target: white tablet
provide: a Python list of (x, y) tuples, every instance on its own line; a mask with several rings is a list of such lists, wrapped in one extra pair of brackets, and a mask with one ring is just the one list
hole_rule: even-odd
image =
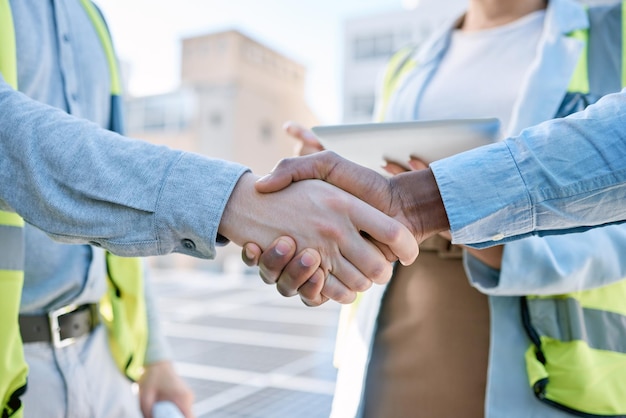
[(500, 138), (500, 121), (494, 117), (485, 119), (465, 119), (355, 124), (316, 126), (311, 129), (325, 148), (334, 151), (340, 155), (357, 163), (382, 172), (381, 167), (385, 159), (393, 161), (406, 167), (411, 156), (417, 157), (428, 163), (480, 146), (495, 142)]

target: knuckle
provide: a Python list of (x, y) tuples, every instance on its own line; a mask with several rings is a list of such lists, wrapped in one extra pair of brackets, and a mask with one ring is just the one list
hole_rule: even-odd
[(376, 265), (369, 276), (373, 283), (382, 284), (387, 283), (390, 279), (392, 275), (393, 269), (392, 265), (387, 262), (382, 262), (376, 264)]
[(285, 285), (280, 280), (277, 284), (277, 290), (282, 296), (287, 297), (291, 297), (297, 294), (297, 290)]
[(304, 305), (305, 305), (308, 307), (316, 307), (320, 306), (323, 302), (322, 300), (312, 300), (305, 297), (301, 295), (300, 298)]
[(357, 281), (354, 290), (357, 292), (364, 292), (371, 288), (373, 281), (364, 278), (364, 279)]
[(320, 288), (313, 283), (306, 281), (303, 285), (299, 287), (297, 291), (300, 296), (310, 301), (316, 300), (320, 298)]
[(405, 232), (405, 230), (400, 223), (396, 222), (389, 222), (387, 227), (384, 232), (386, 240), (390, 243), (394, 243), (399, 242), (402, 238), (402, 236)]
[(279, 160), (276, 164), (272, 170), (272, 172), (275, 172), (285, 170), (291, 165), (291, 161), (294, 157), (287, 157)]
[[(279, 272), (285, 267), (286, 261), (274, 251), (269, 251), (264, 253), (260, 261), (259, 265), (265, 270), (269, 272)], [(278, 276), (278, 274), (271, 274), (274, 276)]]
[(249, 258), (245, 255), (245, 251), (242, 251), (242, 261), (249, 267), (253, 267), (257, 265), (255, 261), (254, 260)]
[(356, 297), (356, 293), (354, 292), (349, 291), (342, 295), (342, 296), (341, 300), (338, 301), (339, 303), (344, 304), (349, 304), (355, 301)]
[(275, 284), (277, 280), (276, 278), (272, 277), (272, 275), (268, 274), (266, 270), (264, 268), (260, 268), (259, 270), (259, 274), (262, 280), (267, 284)]
[[(336, 243), (340, 247), (344, 243), (345, 239), (345, 229), (342, 229), (342, 225), (338, 222), (332, 221), (328, 219), (322, 219), (315, 224), (315, 228), (318, 234), (328, 242), (332, 242)], [(330, 210), (334, 213), (340, 212), (340, 210), (333, 206), (329, 206)]]
[(339, 155), (335, 152), (331, 150), (324, 150), (319, 153), (320, 155), (320, 159), (324, 160), (324, 162), (331, 162), (336, 161), (340, 159)]
[(348, 304), (352, 302), (356, 297), (356, 293), (344, 287), (335, 287), (331, 292), (325, 293), (328, 297), (339, 303), (344, 304)]

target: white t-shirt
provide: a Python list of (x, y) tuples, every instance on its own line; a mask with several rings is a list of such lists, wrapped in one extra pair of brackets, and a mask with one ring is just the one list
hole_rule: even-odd
[(421, 100), (417, 105), (416, 115), (419, 120), (426, 120), (461, 118), (476, 118), (495, 117), (500, 119), (503, 133), (507, 129), (514, 103), (518, 96), (523, 79), (536, 55), (545, 17), (545, 10), (539, 10), (505, 25), (475, 32), (463, 32), (457, 29), (453, 32), (450, 45), (437, 70), (424, 90)]

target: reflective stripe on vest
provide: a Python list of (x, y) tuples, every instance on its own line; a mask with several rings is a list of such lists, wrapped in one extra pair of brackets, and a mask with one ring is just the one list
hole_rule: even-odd
[[(17, 214), (0, 211), (0, 393), (2, 400), (0, 417), (22, 418), (23, 414), (20, 397), (25, 392), (28, 369), (24, 357), (18, 319), (24, 276), (24, 222)], [(101, 303), (104, 322), (107, 327), (112, 354), (119, 368), (132, 380), (137, 380), (142, 373), (147, 341), (147, 321), (143, 288), (142, 260), (137, 258), (123, 258), (107, 253), (109, 287)], [(97, 8), (88, 0), (80, 0), (96, 30), (106, 55), (111, 79), (111, 110), (110, 129), (122, 133), (121, 83), (111, 40), (105, 23)], [(0, 0), (0, 72), (7, 83), (17, 90), (17, 71), (15, 33), (9, 0)], [(114, 321), (112, 313), (116, 314)]]
[[(23, 353), (18, 321), (21, 295), (24, 278), (22, 262), (24, 255), (24, 246), (23, 221), (17, 214), (0, 211), (0, 243), (0, 296), (3, 300), (0, 304), (0, 392), (2, 396), (1, 413), (2, 418), (11, 417), (23, 417), (23, 411), (21, 405), (20, 396), (25, 393), (28, 369)], [(5, 15), (0, 15), (0, 25), (6, 22)]]
[(106, 295), (100, 300), (100, 313), (104, 323), (107, 327), (111, 352), (118, 367), (130, 380), (137, 381), (142, 376), (148, 337), (147, 314), (145, 301), (143, 264), (141, 259), (120, 257), (107, 252), (106, 257), (108, 276), (108, 287)]
[(396, 91), (400, 84), (401, 79), (415, 68), (418, 63), (412, 58), (416, 48), (415, 46), (406, 46), (394, 54), (387, 65), (384, 75), (381, 100), (381, 105), (375, 118), (379, 123), (383, 120), (386, 114), (392, 96)]
[[(25, 361), (22, 346), (18, 319), (24, 276), (23, 268), (24, 250), (24, 233), (23, 229), (24, 221), (15, 213), (0, 211), (0, 296), (2, 300), (0, 304), (0, 393), (2, 400), (0, 414), (2, 418), (10, 417), (21, 418), (23, 413), (20, 397), (26, 390), (28, 367)], [(17, 90), (17, 79), (15, 38), (12, 14), (8, 0), (0, 0), (0, 40), (7, 40), (0, 50), (0, 71), (8, 84)]]
[(106, 24), (98, 8), (89, 0), (80, 0), (82, 5), (85, 9), (96, 31), (104, 51), (106, 57), (109, 70), (111, 87), (110, 85), (111, 110), (110, 114), (109, 129), (123, 135), (124, 131), (122, 104), (122, 99), (121, 95), (122, 91), (121, 79), (117, 62), (109, 32)]
[(526, 353), (526, 362), (529, 381), (537, 397), (544, 402), (578, 416), (589, 417), (626, 417), (626, 280), (596, 289), (549, 297), (528, 296), (522, 300), (522, 314), (525, 326), (533, 343)]

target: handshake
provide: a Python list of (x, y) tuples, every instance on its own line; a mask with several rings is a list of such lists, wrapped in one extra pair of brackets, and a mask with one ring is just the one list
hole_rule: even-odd
[(351, 303), (359, 292), (365, 291), (374, 283), (385, 284), (392, 276), (392, 262), (399, 261), (405, 265), (411, 264), (418, 255), (418, 244), (432, 235), (449, 229), (448, 218), (434, 177), (429, 168), (403, 173), (387, 178), (374, 171), (351, 162), (330, 151), (322, 151), (314, 154), (282, 160), (269, 175), (259, 178), (250, 173), (244, 174), (237, 184), (226, 206), (218, 232), (243, 248), (242, 256), (247, 265), (260, 265), (260, 275), (266, 283), (276, 284), (279, 292), (286, 297), (299, 294), (304, 303), (310, 306), (317, 306), (330, 299), (343, 303)]

